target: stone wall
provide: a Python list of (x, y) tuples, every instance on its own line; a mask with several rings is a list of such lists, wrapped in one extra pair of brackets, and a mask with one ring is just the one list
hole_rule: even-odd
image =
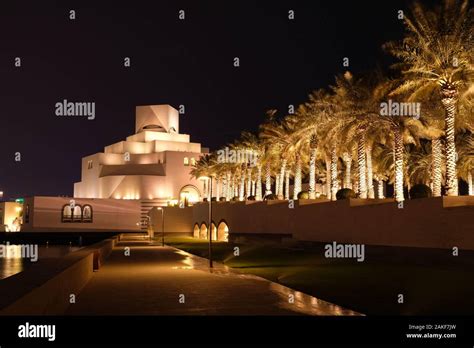
[[(246, 235), (270, 236), (279, 235), (283, 237), (290, 236), (296, 240), (318, 242), (362, 243), (372, 245), (436, 248), (450, 248), (455, 247), (474, 250), (474, 196), (462, 196), (460, 197), (440, 197), (405, 201), (402, 208), (390, 199), (382, 200), (367, 200), (355, 199), (331, 202), (320, 200), (306, 200), (296, 201), (292, 204), (286, 201), (250, 202), (213, 202), (213, 222), (217, 226), (222, 222), (226, 223), (229, 229), (230, 237)], [(207, 226), (209, 203), (200, 203), (188, 208), (164, 207), (165, 221), (165, 232), (170, 233), (185, 233), (192, 235), (196, 223), (200, 227), (204, 222)], [(152, 217), (153, 224), (159, 224), (156, 215)]]

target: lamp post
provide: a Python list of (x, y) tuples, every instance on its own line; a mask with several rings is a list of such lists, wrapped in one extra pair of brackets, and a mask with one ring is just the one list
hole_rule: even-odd
[(210, 191), (209, 208), (209, 219), (208, 223), (209, 229), (209, 267), (213, 269), (212, 252), (212, 176), (209, 176), (209, 187)]
[(153, 230), (151, 222), (151, 217), (147, 215), (146, 217), (148, 221), (147, 226), (147, 232), (149, 236), (149, 240), (151, 243), (154, 236), (152, 236), (153, 232)]
[(162, 211), (161, 212), (162, 228), (162, 245), (164, 248), (164, 209), (162, 207), (158, 207), (158, 210)]

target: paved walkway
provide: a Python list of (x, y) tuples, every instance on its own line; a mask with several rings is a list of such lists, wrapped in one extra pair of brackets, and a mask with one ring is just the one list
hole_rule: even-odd
[[(299, 315), (357, 315), (357, 313), (254, 276), (237, 273), (218, 263), (212, 271), (208, 266), (209, 261), (168, 246), (151, 245), (147, 241), (125, 240), (116, 245), (107, 261), (93, 277), (76, 299), (76, 303), (71, 305), (66, 314), (71, 315)], [(130, 256), (125, 256), (124, 247), (130, 247)]]

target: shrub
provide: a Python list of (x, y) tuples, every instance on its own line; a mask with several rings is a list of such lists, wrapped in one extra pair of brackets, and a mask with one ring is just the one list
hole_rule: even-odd
[(226, 201), (226, 198), (224, 197), (220, 197), (219, 201)]
[(246, 199), (250, 201), (255, 201), (256, 199), (256, 197), (254, 196), (250, 196)]
[(211, 200), (212, 202), (216, 202), (217, 200), (217, 198), (216, 197), (212, 197)]
[(264, 200), (268, 201), (266, 200), (276, 200), (278, 199), (276, 195), (274, 194), (269, 194), (265, 196), (264, 199)]
[(355, 192), (351, 189), (345, 188), (344, 189), (340, 189), (336, 194), (336, 199), (338, 200), (342, 200), (346, 199), (355, 198), (356, 196)]
[(239, 197), (238, 196), (234, 196), (232, 199), (232, 201), (239, 201)]
[(410, 199), (412, 199), (427, 198), (432, 197), (432, 191), (429, 186), (422, 184), (416, 184), (411, 188), (409, 192), (410, 194)]
[(300, 199), (309, 199), (309, 192), (307, 191), (302, 191), (298, 193), (297, 198)]

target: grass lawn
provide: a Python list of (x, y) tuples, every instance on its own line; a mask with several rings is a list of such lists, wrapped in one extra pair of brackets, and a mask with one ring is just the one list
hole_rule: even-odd
[[(324, 257), (324, 244), (303, 248), (279, 246), (240, 244), (213, 242), (213, 259), (244, 272), (254, 274), (325, 300), (365, 314), (404, 314), (411, 315), (474, 314), (474, 252), (461, 251), (458, 257), (452, 256), (450, 250), (440, 250), (412, 248), (397, 248), (366, 246), (364, 263), (349, 259), (329, 259)], [(208, 257), (208, 241), (189, 238), (167, 237), (165, 242), (170, 245), (196, 255), (204, 257)], [(404, 294), (404, 304), (398, 304), (398, 294)], [(234, 256), (234, 247), (239, 247), (240, 256)]]

